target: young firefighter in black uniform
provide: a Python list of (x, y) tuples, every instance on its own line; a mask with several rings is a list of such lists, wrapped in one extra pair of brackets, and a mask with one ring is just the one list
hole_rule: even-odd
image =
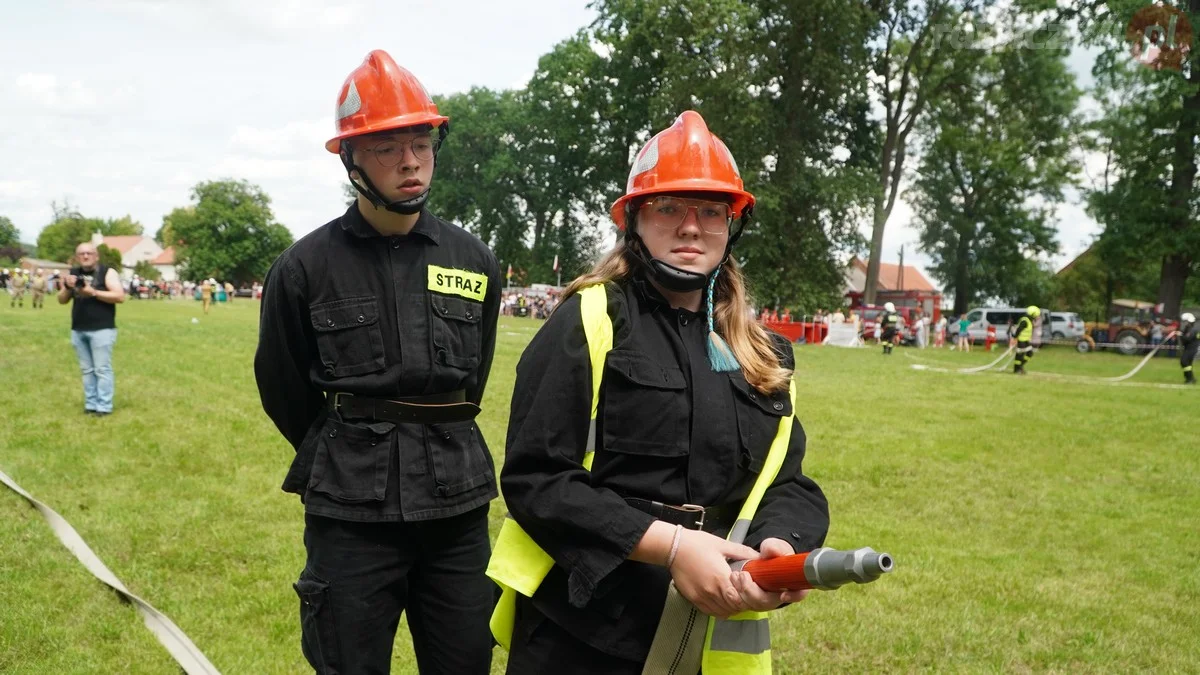
[(282, 488), (300, 495), (305, 506), (306, 565), (295, 587), (301, 601), (302, 648), (317, 673), (388, 673), (397, 623), (405, 610), (421, 673), (488, 674), (492, 646), (487, 624), (493, 601), (493, 586), (484, 573), (489, 554), (488, 504), (497, 494), (493, 461), (475, 422), (493, 356), (501, 284), (498, 263), (481, 240), (425, 210), (437, 152), (449, 126), (416, 78), (381, 51), (375, 51), (346, 79), (337, 102), (337, 134), (325, 147), (339, 155), (360, 195), (356, 204), (282, 253), (265, 280), (255, 372), (264, 409), (297, 452)]
[(1181, 325), (1179, 331), (1179, 343), (1181, 350), (1180, 361), (1186, 384), (1197, 384), (1193, 370), (1193, 363), (1200, 348), (1200, 338), (1198, 334), (1195, 315), (1185, 312), (1181, 317)]
[(897, 332), (898, 316), (896, 313), (894, 304), (891, 302), (886, 302), (884, 308), (884, 312), (880, 315), (879, 319), (881, 326), (881, 340), (883, 347), (883, 355), (890, 355), (893, 349)]
[[(795, 360), (789, 343), (750, 320), (743, 276), (730, 251), (749, 219), (755, 198), (745, 191), (731, 153), (695, 112), (687, 111), (646, 145), (636, 159), (625, 194), (611, 209), (625, 238), (588, 274), (571, 283), (562, 302), (525, 351), (518, 365), (501, 485), (512, 517), (554, 562), (532, 597), (519, 596), (502, 645), (511, 640), (508, 673), (642, 673), (673, 580), (677, 592), (704, 614), (725, 618), (748, 609), (764, 611), (801, 599), (804, 593), (766, 593), (742, 573), (731, 573), (727, 560), (805, 552), (821, 545), (828, 528), (827, 503), (820, 489), (801, 472), (806, 440), (788, 393)], [(760, 472), (778, 429), (792, 434), (778, 456), (786, 459), (755, 513), (742, 545), (725, 539)], [(586, 332), (586, 295), (603, 284), (613, 347), (595, 373)], [(586, 456), (594, 377), (603, 378), (596, 417), (594, 464)], [(770, 661), (765, 617), (757, 628), (756, 652), (731, 657)], [(505, 549), (503, 532), (489, 570), (517, 552)], [(705, 663), (709, 675), (729, 672)], [(698, 614), (701, 641), (707, 617)]]
[(1034, 351), (1031, 342), (1034, 329), (1034, 322), (1040, 314), (1040, 308), (1032, 305), (1027, 308), (1027, 313), (1018, 319), (1017, 323), (1010, 329), (1010, 335), (1016, 338), (1017, 344), (1014, 360), (1014, 374), (1027, 374), (1023, 366), (1032, 358)]

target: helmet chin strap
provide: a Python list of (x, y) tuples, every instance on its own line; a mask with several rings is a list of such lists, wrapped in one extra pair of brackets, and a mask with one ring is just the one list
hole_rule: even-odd
[[(386, 201), (363, 169), (354, 163), (352, 150), (349, 139), (345, 139), (341, 142), (339, 155), (350, 179), (351, 184), (377, 208), (381, 208), (402, 215), (412, 215), (420, 212), (428, 199), (431, 188), (427, 187), (421, 194), (410, 199), (391, 202)], [(449, 132), (449, 121), (439, 125), (438, 151)], [(358, 175), (358, 181), (352, 176), (356, 170)], [(435, 169), (437, 162), (437, 153), (434, 157)]]
[(629, 248), (635, 257), (643, 266), (651, 277), (662, 286), (670, 291), (680, 293), (702, 290), (708, 285), (709, 279), (729, 258), (733, 246), (743, 233), (752, 215), (753, 208), (749, 206), (739, 220), (739, 229), (731, 234), (720, 262), (711, 270), (704, 274), (675, 267), (650, 255), (644, 242), (636, 231), (636, 223), (632, 206), (627, 206), (625, 236)]

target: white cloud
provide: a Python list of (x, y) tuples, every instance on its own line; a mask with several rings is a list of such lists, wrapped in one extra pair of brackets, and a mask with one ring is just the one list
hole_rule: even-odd
[(53, 74), (35, 73), (25, 73), (17, 77), (16, 84), (18, 90), (27, 100), (45, 108), (55, 108), (61, 110), (90, 110), (96, 108), (99, 98), (96, 93), (78, 81), (60, 84), (57, 77)]
[(40, 185), (37, 181), (29, 180), (0, 180), (0, 198), (11, 199), (26, 195), (39, 189)]
[(94, 5), (106, 11), (146, 19), (177, 28), (232, 31), (261, 38), (284, 39), (293, 38), (301, 34), (314, 35), (349, 27), (366, 20), (369, 3), (360, 1), (333, 3), (319, 0), (209, 0), (204, 2), (181, 0), (110, 0)]
[(280, 127), (270, 128), (260, 128), (238, 125), (229, 143), (232, 151), (244, 152), (265, 157), (312, 157), (314, 148), (320, 148), (324, 153), (323, 144), (333, 133), (333, 124), (328, 120), (308, 120), (288, 123)]
[(54, 74), (27, 72), (17, 76), (14, 83), (18, 100), (30, 104), (29, 109), (42, 113), (67, 114), (113, 112), (130, 101), (136, 90), (128, 84), (106, 89), (90, 86), (77, 79), (63, 81)]

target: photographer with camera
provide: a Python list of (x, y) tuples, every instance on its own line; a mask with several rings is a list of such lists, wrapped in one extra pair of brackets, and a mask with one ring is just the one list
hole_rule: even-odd
[(75, 254), (78, 265), (71, 268), (57, 296), (59, 304), (66, 304), (74, 300), (72, 311), (71, 340), (79, 359), (85, 398), (84, 413), (104, 417), (113, 411), (114, 378), (112, 366), (112, 351), (116, 340), (115, 305), (124, 301), (125, 293), (116, 270), (100, 264), (96, 247), (86, 241), (78, 245)]

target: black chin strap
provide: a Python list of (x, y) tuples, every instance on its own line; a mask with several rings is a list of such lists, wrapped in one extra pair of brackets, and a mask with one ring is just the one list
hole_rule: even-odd
[(631, 205), (626, 207), (626, 220), (625, 237), (627, 246), (634, 256), (643, 266), (651, 277), (665, 288), (674, 292), (688, 292), (705, 289), (711, 276), (728, 260), (734, 245), (744, 232), (753, 214), (753, 207), (747, 207), (738, 221), (738, 229), (730, 235), (721, 261), (707, 273), (703, 274), (682, 269), (671, 265), (651, 256), (641, 238), (636, 231), (636, 222), (634, 218), (634, 210)]
[[(386, 201), (364, 171), (354, 163), (350, 139), (343, 139), (340, 145), (339, 155), (346, 170), (351, 183), (359, 193), (365, 196), (375, 208), (382, 208), (401, 215), (412, 215), (420, 212), (427, 201), (431, 188), (427, 188), (419, 195), (410, 199), (392, 202)], [(437, 149), (434, 156), (435, 169), (437, 162), (437, 154), (449, 132), (449, 120), (439, 125), (439, 136)], [(353, 174), (356, 170), (360, 179), (355, 181)]]

